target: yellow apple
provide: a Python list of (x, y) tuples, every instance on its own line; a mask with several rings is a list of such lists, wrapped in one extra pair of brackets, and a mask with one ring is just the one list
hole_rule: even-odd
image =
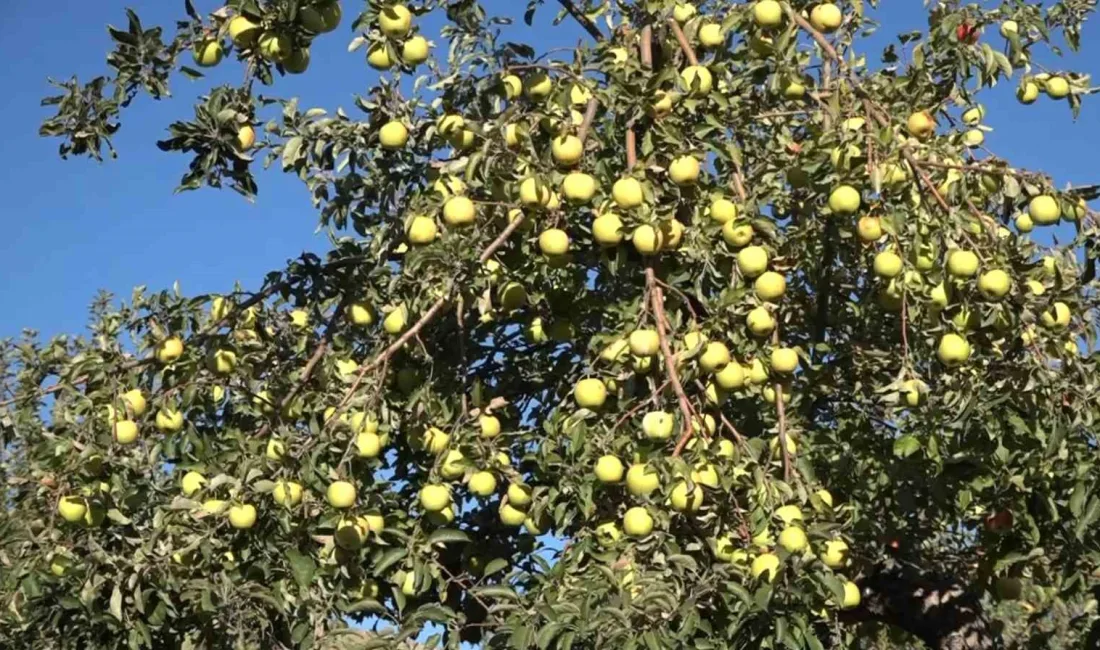
[(583, 154), (583, 144), (577, 136), (565, 134), (554, 138), (551, 142), (551, 150), (552, 156), (557, 163), (564, 166), (572, 166), (579, 162)]
[(88, 509), (87, 501), (83, 497), (73, 496), (65, 496), (60, 499), (57, 506), (57, 510), (60, 516), (65, 520), (72, 523), (80, 522), (84, 519)]
[(873, 268), (876, 275), (882, 278), (890, 279), (896, 277), (901, 273), (903, 264), (901, 257), (891, 251), (884, 251), (876, 254), (873, 263)]
[(138, 437), (138, 429), (137, 425), (134, 421), (127, 419), (123, 419), (114, 423), (113, 432), (114, 440), (120, 444), (126, 445), (135, 442)]
[(604, 213), (596, 218), (592, 223), (591, 227), (593, 238), (600, 246), (607, 247), (616, 246), (623, 238), (623, 234), (622, 230), (623, 224), (619, 216), (613, 213)]
[(753, 6), (753, 18), (756, 25), (767, 28), (774, 27), (782, 23), (783, 15), (783, 10), (780, 4), (777, 0), (757, 0)]
[(509, 503), (502, 502), (499, 508), (498, 512), (500, 520), (505, 526), (518, 527), (523, 525), (527, 518), (527, 512), (515, 507)]
[(226, 501), (217, 499), (208, 499), (202, 503), (201, 508), (202, 512), (209, 515), (214, 515), (223, 513), (229, 505)]
[(539, 179), (530, 176), (522, 181), (519, 188), (519, 198), (522, 203), (529, 206), (540, 207), (544, 207), (548, 206), (551, 200), (551, 191), (549, 187)]
[(670, 503), (673, 509), (682, 512), (693, 512), (699, 509), (702, 505), (704, 497), (703, 490), (698, 484), (694, 485), (694, 489), (689, 491), (688, 483), (685, 481), (681, 481), (674, 486), (670, 495)]
[(637, 356), (650, 356), (656, 354), (659, 349), (659, 338), (658, 334), (655, 330), (647, 329), (639, 329), (631, 333), (628, 339), (629, 345), (632, 353)]
[(616, 457), (612, 455), (604, 455), (599, 458), (595, 465), (594, 472), (599, 481), (603, 483), (617, 483), (622, 480), (624, 473), (624, 467), (621, 461)]
[(708, 23), (699, 28), (698, 34), (700, 44), (705, 48), (716, 48), (725, 44), (726, 36), (719, 24), (713, 23)]
[(501, 78), (501, 83), (506, 99), (510, 100), (519, 96), (522, 92), (523, 84), (521, 79), (517, 76), (513, 74), (508, 74)]
[(303, 487), (299, 483), (290, 481), (281, 480), (276, 483), (272, 493), (274, 501), (278, 504), (287, 507), (291, 507), (296, 505), (301, 502), (303, 494)]
[(562, 189), (562, 193), (568, 202), (578, 205), (582, 205), (588, 203), (595, 194), (598, 188), (598, 184), (595, 178), (588, 174), (580, 172), (573, 172), (564, 177)]
[(910, 135), (919, 139), (926, 139), (934, 133), (936, 127), (936, 123), (931, 113), (927, 111), (913, 112), (907, 120), (907, 129)]
[(222, 59), (224, 55), (224, 50), (220, 41), (213, 39), (208, 39), (197, 42), (192, 48), (192, 55), (195, 62), (199, 67), (211, 67), (217, 65)]
[(629, 537), (644, 537), (648, 535), (652, 532), (654, 526), (654, 522), (652, 517), (644, 507), (636, 506), (627, 510), (623, 518), (623, 530)]
[(844, 596), (841, 604), (841, 608), (846, 610), (855, 608), (861, 603), (861, 594), (858, 586), (854, 583), (846, 580), (843, 585)]
[(639, 206), (643, 203), (644, 196), (641, 184), (639, 181), (633, 178), (623, 178), (616, 181), (612, 189), (612, 195), (615, 202), (619, 207), (627, 209)]
[(970, 129), (963, 133), (962, 143), (969, 148), (975, 148), (981, 146), (984, 142), (985, 136), (983, 131), (979, 129)]
[(254, 506), (249, 504), (241, 504), (230, 507), (228, 513), (228, 517), (231, 527), (238, 529), (249, 529), (253, 527), (257, 518), (257, 512)]
[(182, 355), (184, 347), (183, 341), (179, 337), (173, 336), (165, 340), (159, 344), (156, 350), (156, 356), (157, 360), (163, 363), (170, 363), (176, 360)]
[(655, 440), (666, 440), (670, 438), (673, 430), (674, 423), (674, 419), (672, 415), (663, 411), (653, 411), (648, 413), (643, 417), (642, 428), (645, 435), (648, 439)]
[(393, 61), (390, 55), (389, 48), (383, 43), (375, 43), (368, 48), (367, 62), (372, 67), (379, 70), (385, 70), (393, 66)]
[(511, 483), (507, 490), (507, 494), (508, 502), (512, 505), (519, 508), (525, 508), (531, 503), (532, 499), (531, 489), (524, 485), (517, 483)]
[(661, 90), (655, 92), (652, 100), (647, 108), (648, 114), (653, 117), (661, 117), (669, 114), (672, 110), (679, 97), (677, 93)]
[(399, 149), (404, 147), (408, 140), (408, 129), (403, 123), (397, 120), (391, 120), (382, 126), (379, 131), (379, 139), (383, 147), (387, 149)]
[(335, 481), (329, 485), (326, 491), (326, 498), (328, 502), (333, 508), (344, 509), (351, 507), (356, 502), (356, 488), (352, 483), (345, 481)]
[(827, 567), (834, 568), (840, 568), (847, 565), (849, 548), (845, 541), (841, 540), (830, 540), (825, 542), (824, 549), (820, 556), (821, 560)]
[(949, 253), (947, 261), (947, 267), (948, 273), (957, 278), (966, 278), (973, 277), (977, 272), (979, 264), (979, 260), (976, 254), (970, 251), (956, 249)]
[(467, 463), (464, 455), (460, 450), (452, 449), (447, 452), (439, 469), (439, 473), (444, 479), (451, 480), (456, 480), (464, 475)]
[(190, 497), (200, 490), (205, 485), (206, 481), (205, 477), (200, 473), (195, 471), (188, 471), (183, 477), (181, 481), (181, 489), (184, 495)]
[(819, 31), (826, 34), (834, 32), (841, 24), (843, 17), (841, 10), (834, 4), (830, 2), (824, 2), (815, 6), (812, 10), (810, 16), (810, 22), (813, 27)]
[(949, 333), (944, 335), (941, 339), (937, 349), (937, 355), (940, 361), (945, 365), (950, 367), (959, 365), (967, 361), (970, 355), (970, 345), (962, 336), (953, 333)]
[(729, 391), (742, 387), (746, 379), (744, 371), (740, 364), (735, 362), (726, 364), (720, 371), (715, 374), (714, 380), (721, 389)]
[(497, 480), (491, 472), (485, 470), (481, 470), (472, 474), (468, 480), (468, 486), (471, 493), (480, 496), (488, 496), (494, 493), (497, 487)]
[(1058, 301), (1053, 304), (1051, 308), (1042, 314), (1042, 321), (1045, 326), (1051, 329), (1058, 330), (1065, 329), (1069, 324), (1071, 320), (1071, 311), (1068, 305), (1064, 302)]
[(1048, 96), (1054, 99), (1061, 99), (1066, 97), (1070, 91), (1069, 83), (1064, 77), (1054, 76), (1046, 81), (1044, 88)]
[(481, 437), (488, 439), (494, 438), (500, 435), (501, 431), (501, 423), (497, 417), (490, 415), (482, 415), (478, 417)]
[(773, 302), (785, 295), (786, 285), (785, 277), (778, 273), (771, 271), (766, 271), (757, 278), (754, 283), (754, 290), (756, 294), (760, 299)]
[(798, 368), (799, 362), (797, 352), (791, 348), (782, 347), (772, 350), (770, 358), (771, 367), (773, 371), (784, 374), (788, 374), (793, 372)]
[(265, 457), (269, 460), (276, 461), (280, 461), (283, 457), (285, 453), (285, 446), (283, 442), (277, 439), (272, 439), (267, 442), (265, 453)]
[(165, 433), (172, 433), (180, 431), (183, 428), (184, 420), (182, 413), (174, 407), (166, 406), (157, 412), (155, 419), (155, 425), (158, 430)]
[(417, 34), (405, 41), (402, 47), (402, 60), (407, 64), (415, 66), (425, 61), (429, 58), (430, 50), (430, 45), (426, 38)]
[(978, 287), (980, 291), (987, 299), (994, 300), (1002, 298), (1007, 295), (1011, 288), (1011, 280), (1008, 274), (1004, 271), (1000, 269), (994, 269), (984, 273), (979, 277)]
[(451, 503), (451, 494), (449, 486), (438, 484), (430, 484), (422, 487), (419, 494), (420, 505), (428, 512), (438, 512), (448, 507)]
[(282, 32), (272, 31), (266, 31), (259, 38), (258, 45), (260, 54), (263, 58), (274, 62), (281, 63), (287, 59), (290, 55), (293, 47), (292, 42), (288, 35)]
[(737, 206), (731, 201), (724, 198), (714, 199), (710, 205), (708, 211), (710, 218), (720, 224), (726, 224), (732, 222), (737, 216)]
[(235, 46), (240, 49), (244, 49), (250, 46), (255, 40), (259, 34), (259, 26), (254, 23), (246, 17), (238, 15), (229, 20), (228, 33)]
[(790, 553), (795, 554), (801, 554), (808, 546), (808, 540), (805, 532), (800, 527), (794, 526), (790, 526), (782, 530), (779, 536), (778, 542), (780, 546)]
[(698, 360), (701, 369), (706, 372), (711, 373), (720, 369), (730, 363), (731, 355), (729, 349), (723, 342), (708, 342)]
[(693, 97), (702, 97), (708, 94), (711, 90), (713, 86), (713, 80), (711, 72), (705, 67), (701, 65), (693, 65), (684, 69), (681, 73), (681, 79), (688, 90), (688, 94)]
[(828, 199), (828, 206), (834, 214), (845, 215), (853, 214), (858, 211), (861, 204), (861, 194), (857, 189), (849, 185), (841, 185), (834, 189), (831, 193)]
[(569, 251), (570, 239), (567, 233), (560, 229), (552, 228), (541, 233), (538, 239), (539, 248), (542, 253), (547, 256), (560, 256)]
[(763, 248), (759, 246), (752, 245), (744, 248), (739, 251), (736, 258), (738, 268), (743, 275), (748, 278), (754, 278), (760, 275), (767, 269), (769, 258), (767, 251)]
[(781, 520), (788, 527), (793, 521), (803, 521), (804, 517), (800, 507), (792, 504), (788, 504), (779, 508), (774, 512), (774, 516)]
[(760, 555), (753, 559), (750, 570), (751, 575), (754, 579), (758, 579), (762, 577), (769, 582), (773, 582), (777, 576), (780, 566), (780, 559), (774, 554), (770, 553), (766, 553)]
[(395, 4), (383, 7), (379, 13), (379, 26), (382, 32), (386, 35), (393, 38), (400, 38), (406, 36), (411, 27), (412, 19), (411, 14), (407, 8), (400, 4)]
[(391, 310), (386, 316), (383, 321), (383, 329), (389, 334), (396, 335), (404, 331), (407, 324), (408, 316), (408, 312), (405, 305), (401, 304)]
[(985, 117), (984, 107), (980, 106), (975, 106), (968, 109), (962, 114), (962, 121), (969, 126), (974, 126), (979, 124)]
[(752, 333), (758, 336), (764, 336), (771, 333), (775, 326), (775, 322), (769, 311), (764, 307), (757, 307), (750, 311), (746, 318), (746, 323)]
[(293, 74), (302, 74), (308, 69), (310, 62), (311, 55), (309, 46), (303, 47), (294, 47), (289, 54), (282, 62), (283, 67), (286, 72)]
[(450, 439), (450, 435), (442, 430), (434, 426), (426, 429), (421, 439), (423, 449), (432, 454), (437, 455), (446, 450), (449, 445)]
[(871, 216), (865, 216), (860, 218), (857, 224), (857, 232), (860, 240), (866, 243), (872, 243), (878, 241), (883, 235), (880, 218)]
[(307, 31), (318, 34), (330, 32), (336, 29), (341, 21), (342, 13), (338, 0), (327, 0), (308, 6), (299, 8), (298, 21)]
[(627, 489), (632, 495), (639, 496), (647, 495), (655, 491), (659, 486), (660, 480), (657, 472), (644, 463), (635, 463), (626, 471), (626, 479)]
[(1057, 223), (1061, 215), (1061, 208), (1058, 202), (1053, 196), (1047, 195), (1039, 195), (1030, 200), (1028, 208), (1028, 213), (1035, 224), (1046, 225)]
[(524, 83), (524, 92), (528, 99), (536, 101), (540, 101), (549, 96), (553, 89), (553, 83), (550, 77), (544, 72), (539, 71), (529, 76)]

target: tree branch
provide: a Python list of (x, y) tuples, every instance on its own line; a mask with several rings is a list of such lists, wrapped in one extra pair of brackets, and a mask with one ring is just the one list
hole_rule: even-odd
[(660, 345), (668, 377), (678, 398), (680, 410), (684, 418), (684, 429), (673, 453), (674, 457), (679, 456), (683, 449), (694, 434), (693, 412), (678, 375), (675, 358), (668, 343), (662, 289), (655, 283), (655, 276), (652, 266), (647, 266), (645, 270), (646, 286), (649, 293), (659, 338)]
[(559, 4), (563, 7), (565, 11), (573, 17), (595, 40), (600, 41), (604, 40), (604, 36), (594, 22), (577, 7), (572, 0), (558, 0)]
[(673, 18), (669, 18), (668, 23), (674, 34), (684, 55), (692, 66), (698, 66), (699, 63), (695, 53), (678, 22)]

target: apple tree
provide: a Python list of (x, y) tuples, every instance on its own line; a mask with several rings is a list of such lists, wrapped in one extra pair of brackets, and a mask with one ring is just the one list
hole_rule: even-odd
[[(563, 0), (496, 3), (507, 15), (493, 17), (478, 0), (234, 0), (206, 15), (189, 0), (173, 34), (129, 14), (99, 79), (59, 81), (42, 134), (59, 138), (62, 157), (115, 157), (112, 138), (135, 97), (167, 98), (177, 72), (194, 79), (214, 65), (239, 67), (241, 84), (211, 87), (169, 126), (159, 148), (183, 155), (180, 190), (228, 186), (252, 199), (261, 167), (276, 167), (302, 181), (334, 243), (326, 256), (302, 255), (250, 287), (197, 296), (137, 289), (127, 302), (97, 297), (88, 335), (9, 341), (0, 348), (0, 471), (6, 490), (0, 514), (0, 648), (400, 648), (415, 642), (445, 648), (899, 648), (1096, 647), (1100, 640), (1100, 510), (1097, 219), (1094, 187), (1061, 188), (1044, 172), (1018, 168), (984, 146), (987, 91), (1010, 85), (1021, 103), (1063, 102), (1075, 118), (1090, 95), (1089, 76), (1048, 63), (1079, 44), (1093, 0), (931, 3), (925, 30), (904, 33), (875, 55), (860, 48), (876, 26), (869, 1)], [(311, 108), (278, 94), (284, 75), (325, 75), (309, 54), (313, 39), (347, 38), (377, 79), (351, 111)], [(508, 22), (520, 19), (576, 33), (579, 46), (565, 53), (508, 40)], [(429, 19), (444, 23), (438, 37), (421, 29)]]

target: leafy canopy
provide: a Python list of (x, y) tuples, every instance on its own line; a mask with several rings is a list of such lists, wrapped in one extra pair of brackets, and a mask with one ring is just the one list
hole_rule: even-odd
[[(175, 72), (196, 78), (206, 66), (240, 66), (243, 83), (212, 88), (158, 145), (189, 158), (179, 189), (227, 186), (254, 197), (256, 164), (276, 165), (305, 183), (334, 244), (324, 259), (307, 255), (268, 275), (259, 288), (190, 297), (140, 289), (121, 307), (105, 294), (94, 302), (90, 336), (4, 343), (0, 422), (6, 497), (0, 513), (0, 645), (6, 647), (127, 648), (318, 647), (398, 647), (414, 638), (456, 649), (463, 640), (489, 648), (814, 648), (868, 644), (896, 633), (861, 620), (898, 625), (931, 645), (972, 632), (993, 644), (1005, 620), (1009, 638), (1074, 648), (1096, 634), (1095, 598), (1100, 581), (1096, 236), (1093, 187), (1061, 190), (1044, 173), (1018, 169), (984, 147), (982, 92), (998, 84), (1016, 84), (1022, 103), (1064, 101), (1076, 116), (1088, 92), (1088, 75), (1032, 65), (1045, 48), (1076, 47), (1095, 2), (935, 3), (924, 31), (903, 34), (872, 60), (859, 41), (876, 28), (863, 2), (562, 1), (554, 22), (577, 21), (589, 37), (571, 52), (545, 52), (504, 38), (506, 19), (490, 17), (477, 1), (236, 0), (204, 17), (189, 2), (172, 38), (130, 12), (127, 29), (111, 28), (110, 77), (60, 82), (41, 133), (62, 138), (61, 155), (110, 156), (122, 109), (140, 94), (166, 98)], [(350, 30), (352, 46), (380, 74), (352, 112), (307, 109), (277, 95), (284, 74), (325, 74), (310, 62), (310, 42)], [(947, 576), (970, 596), (913, 585), (913, 574)], [(883, 603), (947, 593), (944, 607), (884, 608)], [(959, 628), (935, 618), (964, 605), (981, 610)], [(419, 31), (427, 15), (446, 15), (438, 43)], [(507, 3), (530, 23), (544, 6)], [(377, 633), (358, 635), (348, 620), (367, 621)], [(1061, 221), (1059, 246), (1040, 233)]]

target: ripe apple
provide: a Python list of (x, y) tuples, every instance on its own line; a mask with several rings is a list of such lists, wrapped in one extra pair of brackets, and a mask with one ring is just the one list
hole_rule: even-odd
[(628, 340), (632, 354), (639, 356), (650, 356), (656, 354), (659, 350), (659, 338), (658, 334), (655, 330), (645, 329), (639, 329), (631, 333)]
[(439, 473), (444, 479), (451, 480), (456, 480), (464, 475), (467, 463), (464, 455), (460, 450), (452, 449), (447, 452), (439, 469)]
[(1028, 206), (1028, 213), (1035, 224), (1046, 225), (1057, 223), (1061, 215), (1061, 208), (1058, 202), (1053, 196), (1047, 195), (1038, 195), (1031, 199)]
[(565, 166), (572, 166), (579, 162), (583, 154), (583, 143), (577, 136), (568, 134), (555, 137), (551, 142), (551, 154), (557, 164)]
[(224, 50), (220, 41), (213, 39), (207, 39), (194, 44), (192, 48), (192, 53), (195, 63), (200, 67), (211, 67), (217, 65), (222, 59), (224, 55)]
[(231, 19), (228, 26), (228, 33), (235, 46), (239, 49), (244, 49), (250, 46), (255, 40), (259, 34), (259, 26), (254, 23), (246, 17), (238, 15)]
[(530, 177), (523, 180), (520, 185), (519, 192), (520, 201), (526, 205), (536, 207), (547, 207), (551, 200), (551, 191), (549, 187), (539, 179), (534, 177)]
[(745, 374), (743, 369), (739, 363), (733, 362), (727, 364), (719, 371), (714, 375), (714, 380), (718, 387), (726, 391), (733, 390), (742, 387), (745, 382)]
[(773, 302), (784, 296), (786, 288), (786, 282), (784, 276), (776, 272), (770, 271), (766, 271), (757, 278), (754, 283), (754, 290), (758, 298), (767, 301)]
[(674, 419), (672, 415), (663, 411), (653, 411), (648, 413), (643, 417), (642, 428), (646, 437), (651, 440), (666, 440), (670, 438), (674, 427)]
[(673, 17), (678, 23), (683, 24), (692, 18), (696, 13), (696, 7), (690, 3), (677, 3), (673, 10)]
[(973, 277), (977, 272), (979, 264), (979, 260), (976, 254), (971, 251), (956, 249), (949, 253), (947, 261), (947, 269), (949, 274), (957, 278), (966, 278)]
[(969, 126), (977, 126), (985, 117), (984, 107), (980, 106), (975, 106), (968, 109), (962, 114), (962, 121)]
[(1005, 20), (1000, 24), (999, 32), (1004, 38), (1008, 39), (1012, 36), (1018, 35), (1019, 29), (1018, 23), (1014, 20)]
[(276, 483), (272, 493), (274, 501), (279, 505), (287, 507), (292, 507), (301, 502), (303, 495), (303, 488), (301, 484), (291, 481), (280, 480)]
[(706, 463), (700, 463), (691, 473), (692, 480), (696, 483), (703, 486), (713, 488), (718, 488), (720, 483), (719, 477), (716, 469), (712, 464)]
[(235, 369), (237, 364), (237, 356), (235, 352), (229, 349), (218, 349), (212, 351), (207, 355), (206, 364), (209, 370), (218, 374), (225, 375), (232, 373)]
[(166, 406), (157, 412), (155, 419), (155, 425), (158, 430), (165, 433), (172, 433), (180, 431), (183, 428), (184, 420), (182, 413), (174, 407)]
[(804, 519), (800, 506), (789, 504), (788, 505), (782, 506), (775, 511), (774, 516), (781, 520), (785, 526), (790, 526), (795, 521), (803, 521)]
[(828, 206), (834, 214), (845, 215), (853, 214), (858, 211), (861, 204), (861, 196), (859, 191), (850, 185), (841, 185), (832, 191), (828, 199)]
[(500, 520), (505, 526), (517, 527), (521, 526), (527, 518), (527, 512), (515, 507), (509, 503), (502, 503), (499, 508), (498, 512)]
[(743, 275), (748, 278), (754, 278), (760, 275), (767, 269), (768, 261), (768, 253), (763, 247), (752, 245), (744, 248), (739, 251), (736, 259), (738, 268)]
[(206, 482), (205, 478), (201, 473), (194, 471), (188, 471), (183, 477), (181, 481), (181, 489), (184, 495), (190, 497), (200, 490)]
[(88, 510), (88, 506), (87, 502), (83, 497), (75, 496), (63, 496), (58, 503), (57, 510), (62, 518), (71, 523), (79, 522), (83, 520)]
[(391, 68), (393, 64), (393, 60), (390, 55), (389, 48), (383, 43), (375, 43), (368, 48), (367, 61), (370, 66), (379, 70), (385, 70)]
[(446, 223), (453, 226), (458, 226), (467, 225), (473, 223), (476, 215), (476, 209), (474, 203), (468, 198), (464, 196), (456, 196), (447, 200), (443, 208), (443, 218)]
[(440, 454), (447, 449), (450, 441), (450, 435), (437, 427), (432, 426), (425, 430), (421, 437), (420, 441), (423, 450), (431, 454), (436, 455)]
[(176, 360), (182, 355), (184, 346), (183, 342), (179, 337), (173, 336), (165, 340), (158, 345), (156, 351), (156, 357), (158, 361), (165, 364), (170, 363)]
[(501, 424), (499, 420), (496, 416), (488, 415), (482, 415), (478, 417), (481, 437), (488, 439), (494, 438), (500, 435), (501, 431)]
[(532, 501), (532, 494), (531, 490), (528, 486), (518, 483), (510, 483), (507, 492), (508, 503), (519, 508), (526, 508)]
[(700, 368), (705, 372), (712, 373), (729, 364), (731, 357), (729, 349), (724, 343), (715, 341), (707, 343), (699, 359)]
[(681, 156), (673, 160), (669, 168), (669, 177), (676, 185), (683, 186), (692, 185), (696, 183), (700, 174), (700, 163), (695, 157), (687, 155)]
[(609, 521), (597, 526), (594, 530), (595, 537), (601, 546), (606, 547), (612, 546), (621, 539), (622, 533), (618, 526), (615, 522)]
[(771, 333), (775, 326), (775, 321), (770, 312), (764, 307), (757, 307), (750, 311), (746, 318), (746, 323), (751, 332), (757, 336), (764, 336)]
[(438, 512), (451, 505), (451, 495), (449, 486), (438, 484), (429, 484), (422, 487), (419, 494), (420, 505), (428, 512)]
[(604, 455), (599, 458), (595, 465), (594, 472), (597, 478), (603, 483), (618, 483), (623, 479), (624, 471), (623, 463), (614, 455)]
[(598, 184), (595, 178), (588, 174), (580, 172), (572, 172), (565, 177), (562, 188), (562, 193), (569, 202), (578, 205), (587, 204), (595, 194), (598, 188)]
[(522, 92), (523, 85), (521, 79), (517, 76), (513, 74), (508, 74), (501, 78), (501, 85), (504, 91), (505, 98), (510, 100), (519, 96)]
[(326, 499), (331, 506), (338, 509), (345, 509), (350, 507), (356, 502), (356, 487), (351, 483), (343, 480), (331, 483), (326, 490)]
[(636, 228), (632, 234), (631, 240), (636, 250), (641, 254), (646, 256), (654, 254), (665, 247), (666, 237), (663, 230), (659, 230), (648, 224), (642, 224)]
[(1032, 81), (1023, 81), (1016, 91), (1017, 99), (1022, 103), (1026, 105), (1034, 103), (1038, 97), (1040, 90), (1039, 85)]
[(438, 228), (433, 219), (425, 216), (414, 216), (408, 223), (406, 230), (406, 234), (410, 242), (415, 245), (419, 245), (431, 243), (436, 239), (438, 232)]
[(981, 292), (987, 299), (994, 300), (1002, 298), (1011, 290), (1011, 280), (1008, 274), (1004, 271), (1000, 269), (995, 269), (982, 274), (979, 279), (978, 287)]
[(730, 245), (736, 247), (741, 247), (749, 244), (752, 240), (755, 233), (753, 227), (749, 224), (744, 223), (740, 224), (734, 221), (729, 221), (722, 225), (722, 235), (725, 242)]
[(698, 37), (701, 45), (705, 48), (716, 48), (722, 46), (725, 42), (726, 36), (719, 24), (713, 23), (708, 23), (699, 28)]
[(488, 496), (494, 493), (497, 487), (497, 479), (492, 473), (486, 470), (482, 470), (474, 473), (468, 478), (468, 486), (471, 493), (480, 496)]
[(702, 505), (704, 496), (702, 488), (697, 484), (694, 485), (694, 489), (689, 492), (688, 482), (682, 481), (673, 486), (670, 496), (670, 503), (673, 509), (682, 512), (693, 512), (699, 509)]
[(688, 90), (688, 95), (692, 97), (702, 97), (708, 94), (712, 90), (713, 84), (713, 80), (710, 70), (701, 65), (692, 65), (684, 69), (681, 73), (681, 79)]
[(779, 557), (772, 553), (764, 553), (753, 559), (750, 569), (751, 576), (755, 579), (759, 579), (763, 576), (768, 582), (774, 582), (779, 570), (780, 564)]
[(772, 370), (779, 373), (786, 374), (792, 373), (798, 368), (799, 362), (797, 352), (791, 348), (782, 347), (774, 349), (771, 353), (770, 360)]
[(907, 129), (910, 135), (919, 139), (926, 139), (934, 133), (936, 126), (935, 120), (931, 113), (927, 111), (919, 111), (911, 114), (907, 121)]
[(975, 148), (981, 146), (984, 142), (985, 137), (984, 132), (979, 129), (971, 129), (964, 132), (962, 140), (963, 144), (969, 148)]
[(977, 42), (980, 33), (977, 27), (964, 22), (956, 28), (956, 36), (959, 42), (966, 44), (973, 44)]
[(296, 329), (303, 330), (308, 329), (310, 324), (310, 317), (309, 312), (303, 309), (295, 309), (290, 312), (289, 316), (292, 324)]
[(810, 16), (810, 22), (813, 27), (819, 31), (826, 34), (836, 31), (841, 24), (843, 17), (841, 10), (834, 4), (830, 2), (824, 2), (815, 6), (812, 10)]
[(654, 93), (654, 96), (647, 109), (647, 113), (653, 117), (661, 117), (666, 115), (671, 112), (679, 97), (677, 93), (661, 90)]
[(737, 209), (736, 204), (729, 200), (724, 198), (718, 198), (711, 202), (708, 211), (710, 218), (720, 224), (725, 224), (733, 221), (737, 215)]
[(331, 32), (337, 28), (341, 20), (342, 14), (339, 2), (335, 0), (328, 0), (308, 6), (300, 8), (298, 12), (298, 21), (306, 31), (312, 32), (317, 34)]
[[(783, 82), (782, 91), (783, 96), (788, 99), (800, 99), (805, 96), (806, 89), (805, 85), (800, 81), (796, 79), (788, 79)], [(799, 169), (793, 168), (788, 170), (787, 178), (793, 187), (802, 187), (806, 185), (806, 179), (805, 172)]]
[(827, 567), (834, 568), (840, 568), (847, 565), (849, 548), (845, 541), (841, 540), (830, 540), (825, 542), (824, 549), (820, 556), (821, 560)]
[(57, 577), (62, 577), (66, 575), (72, 567), (74, 563), (71, 557), (65, 555), (57, 554), (51, 558), (49, 569), (52, 574)]
[(1033, 220), (1029, 214), (1025, 213), (1018, 213), (1014, 220), (1014, 224), (1017, 230), (1021, 233), (1028, 233), (1032, 231), (1034, 226)]
[(970, 355), (970, 345), (962, 336), (952, 333), (947, 333), (941, 339), (937, 351), (937, 355), (940, 361), (946, 366), (951, 367), (959, 365), (967, 361)]
[(273, 438), (266, 443), (265, 456), (268, 460), (276, 461), (280, 461), (283, 457), (285, 453), (285, 446), (282, 441)]
[(380, 454), (382, 447), (381, 437), (374, 433), (361, 432), (356, 435), (357, 456), (361, 458), (376, 458)]
[(539, 248), (543, 254), (549, 257), (554, 257), (564, 255), (569, 249), (570, 239), (566, 232), (556, 228), (552, 228), (541, 233), (538, 239)]
[(883, 235), (880, 218), (872, 216), (865, 216), (860, 218), (857, 224), (857, 232), (860, 240), (866, 243), (872, 243), (878, 241)]
[(539, 71), (529, 76), (524, 82), (524, 91), (527, 98), (534, 101), (540, 101), (549, 96), (553, 89), (553, 83), (550, 77), (544, 72)]
[(395, 335), (401, 333), (405, 329), (408, 318), (408, 312), (405, 305), (401, 304), (391, 310), (386, 316), (383, 321), (383, 330), (390, 334)]
[(407, 8), (399, 3), (382, 8), (379, 14), (379, 26), (382, 32), (386, 35), (393, 38), (400, 38), (406, 36), (411, 27), (412, 19), (411, 14)]
[(623, 530), (628, 536), (635, 537), (644, 537), (648, 535), (652, 532), (654, 526), (654, 522), (652, 517), (644, 507), (636, 506), (627, 510), (623, 518)]
[(215, 515), (223, 513), (229, 505), (227, 501), (216, 499), (208, 499), (202, 503), (201, 508), (202, 512), (209, 515)]
[(626, 475), (627, 490), (633, 495), (638, 496), (644, 496), (649, 494), (656, 490), (659, 486), (660, 481), (658, 472), (644, 463), (635, 463), (627, 470)]
[(878, 253), (875, 257), (873, 263), (873, 268), (876, 275), (882, 278), (890, 279), (896, 277), (901, 273), (903, 264), (901, 257), (891, 251), (884, 251)]
[(914, 408), (920, 406), (924, 403), (927, 387), (922, 381), (910, 379), (904, 382), (902, 389), (903, 394), (907, 405)]
[(1058, 330), (1065, 329), (1069, 324), (1071, 320), (1071, 311), (1068, 305), (1064, 302), (1058, 301), (1053, 304), (1051, 308), (1042, 314), (1042, 321), (1045, 326), (1051, 329)]
[(592, 223), (591, 231), (592, 229), (593, 238), (600, 246), (607, 247), (616, 246), (623, 238), (623, 234), (622, 230), (623, 224), (619, 216), (613, 213), (606, 213), (597, 217)]
[(627, 209), (639, 206), (643, 203), (644, 197), (643, 190), (641, 184), (637, 179), (631, 178), (621, 178), (614, 183), (612, 190), (612, 196), (616, 204), (621, 208)]
[(840, 607), (845, 610), (852, 609), (860, 605), (861, 600), (861, 594), (858, 586), (854, 583), (846, 580), (843, 584), (844, 595)]
[(379, 138), (383, 147), (387, 149), (399, 149), (404, 147), (408, 140), (408, 129), (403, 123), (397, 120), (391, 120), (382, 126), (379, 132)]
[(287, 59), (290, 55), (293, 47), (292, 42), (288, 35), (282, 32), (274, 31), (269, 31), (263, 33), (259, 38), (258, 44), (260, 54), (263, 58), (273, 62), (281, 63)]
[(808, 548), (808, 539), (805, 532), (799, 526), (789, 526), (782, 530), (779, 536), (778, 542), (780, 546), (790, 553), (795, 554), (800, 554)]
[(1009, 531), (1013, 527), (1014, 521), (1014, 517), (1011, 511), (1005, 510), (999, 510), (985, 519), (985, 526), (987, 530), (993, 533), (1001, 533)]
[(603, 405), (607, 397), (607, 386), (603, 381), (597, 378), (586, 378), (577, 382), (574, 388), (574, 398), (578, 405), (584, 408), (593, 409), (597, 409)]
[(1066, 97), (1070, 91), (1070, 87), (1068, 82), (1064, 77), (1054, 76), (1047, 80), (1044, 88), (1048, 96), (1054, 99), (1061, 99)]
[(405, 41), (402, 47), (402, 60), (407, 64), (414, 66), (426, 61), (429, 57), (430, 49), (430, 45), (426, 38), (417, 34)]
[(759, 0), (753, 4), (753, 18), (756, 25), (760, 27), (768, 28), (777, 26), (781, 24), (783, 16), (783, 10), (780, 4), (777, 0)]
[(120, 444), (126, 445), (135, 442), (138, 437), (138, 428), (136, 423), (132, 420), (126, 419), (122, 419), (114, 423), (113, 430), (113, 434), (114, 440)]
[(254, 506), (249, 504), (240, 504), (229, 507), (228, 516), (231, 527), (238, 529), (249, 529), (253, 527), (257, 518), (257, 512)]

